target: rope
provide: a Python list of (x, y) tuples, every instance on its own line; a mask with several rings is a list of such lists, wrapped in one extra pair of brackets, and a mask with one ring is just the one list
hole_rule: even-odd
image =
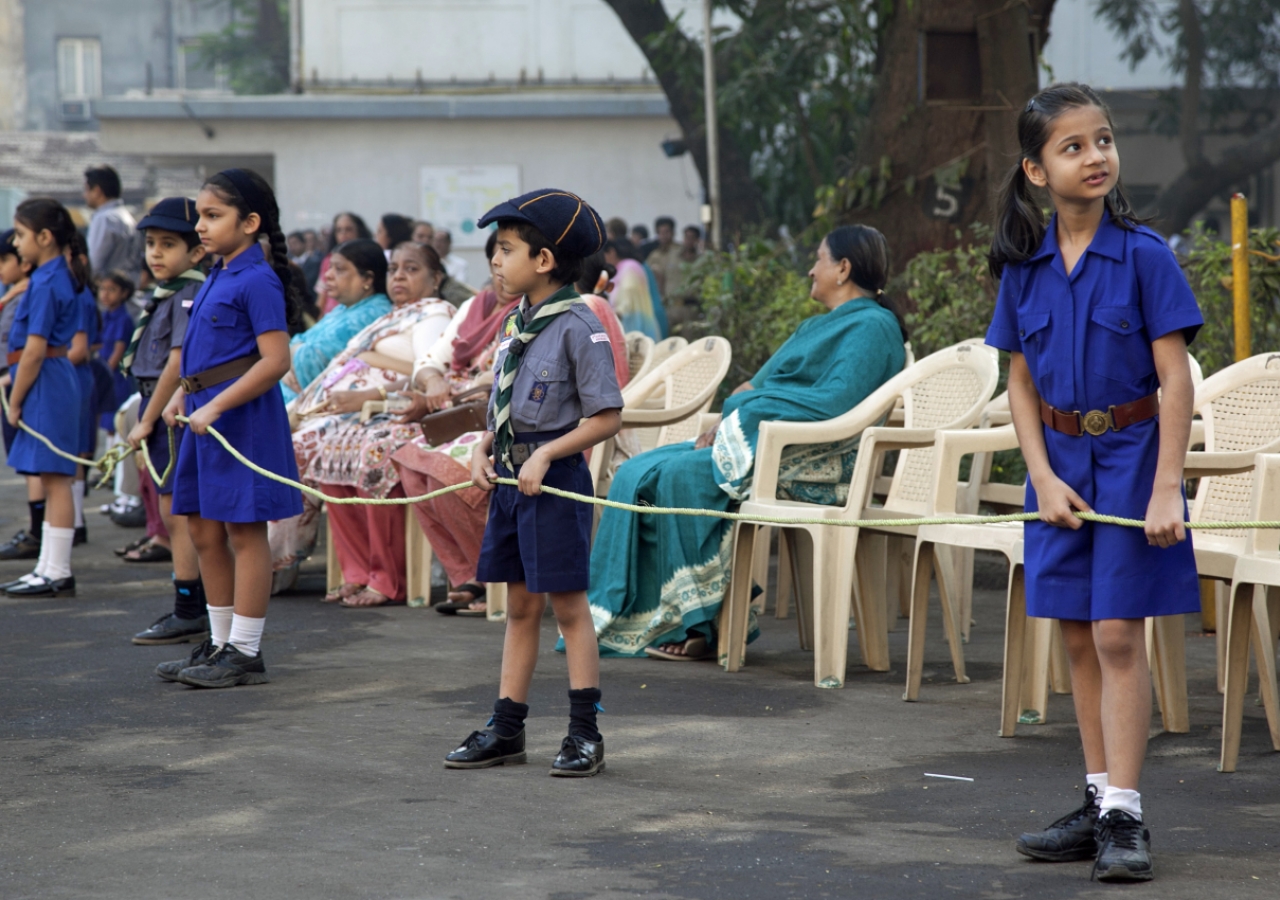
[[(915, 528), (928, 525), (975, 524), (993, 524), (1038, 521), (1038, 513), (1022, 513), (1002, 515), (867, 519), (837, 519), (754, 515), (696, 508), (662, 507), (627, 503), (560, 490), (549, 486), (542, 486), (543, 493), (577, 502), (643, 515), (675, 515), (784, 526), (826, 525), (850, 528)], [(392, 498), (332, 497), (317, 489), (263, 468), (244, 456), (216, 428), (209, 426), (208, 433), (236, 460), (261, 476), (296, 489), (326, 503), (341, 505), (404, 506), (432, 500), (475, 486), (471, 480), (414, 497)], [(17, 426), (42, 442), (54, 453), (77, 464), (100, 469), (105, 473), (100, 483), (106, 482), (115, 466), (134, 453), (134, 448), (120, 445), (111, 449), (100, 460), (90, 461), (68, 453), (55, 446), (49, 439), (20, 420)], [(1184, 522), (1185, 528), (1198, 530), (1280, 529), (1280, 521), (1210, 522)], [(169, 462), (163, 474), (155, 469), (145, 442), (138, 448), (145, 465), (157, 485), (165, 483), (173, 469), (176, 456), (173, 428), (168, 428)], [(1075, 511), (1075, 515), (1083, 521), (1143, 529), (1144, 521), (1090, 512)], [(0, 390), (0, 403), (7, 417), (9, 407), (8, 397)], [(517, 479), (499, 477), (494, 482), (518, 487)], [(188, 416), (177, 415), (178, 422), (189, 423)]]

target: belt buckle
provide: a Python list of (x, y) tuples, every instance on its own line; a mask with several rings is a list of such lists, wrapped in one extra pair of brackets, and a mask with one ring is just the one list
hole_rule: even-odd
[(1082, 416), (1082, 426), (1084, 431), (1092, 436), (1099, 436), (1106, 433), (1109, 429), (1113, 428), (1112, 419), (1110, 410), (1105, 412), (1098, 410), (1092, 410)]
[(524, 443), (517, 443), (512, 446), (510, 455), (513, 464), (518, 466), (526, 463), (531, 455), (529, 445)]

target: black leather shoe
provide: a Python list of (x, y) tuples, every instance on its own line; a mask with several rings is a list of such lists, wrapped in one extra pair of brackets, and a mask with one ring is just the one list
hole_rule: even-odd
[(180, 618), (173, 612), (163, 615), (146, 629), (133, 636), (132, 643), (139, 645), (157, 645), (187, 643), (201, 640), (209, 635), (209, 624), (207, 615), (192, 619)]
[(20, 530), (7, 542), (0, 546), (0, 560), (38, 559), (40, 553), (41, 545), (40, 540), (30, 535), (24, 530)]
[(182, 671), (191, 667), (204, 665), (216, 655), (217, 650), (211, 639), (207, 639), (191, 651), (188, 657), (159, 664), (155, 670), (156, 675), (165, 680), (173, 682), (177, 682)]
[(1098, 819), (1096, 841), (1099, 848), (1091, 877), (1101, 881), (1116, 882), (1148, 881), (1154, 877), (1150, 855), (1150, 834), (1141, 821), (1118, 809), (1112, 809)]
[(550, 775), (560, 777), (591, 777), (605, 770), (603, 740), (593, 741), (569, 734), (562, 742), (560, 751), (553, 762)]
[(511, 737), (503, 737), (490, 730), (472, 732), (458, 748), (447, 754), (444, 762), (445, 768), (464, 769), (475, 769), (506, 765), (518, 765), (526, 763), (525, 740), (525, 730)]
[(74, 575), (61, 579), (48, 579), (42, 576), (32, 575), (26, 579), (4, 585), (4, 592), (10, 596), (27, 597), (52, 597), (65, 596), (74, 597), (76, 593), (76, 587)]
[(1096, 855), (1098, 846), (1095, 837), (1095, 825), (1098, 821), (1099, 811), (1097, 791), (1093, 784), (1086, 787), (1085, 803), (1081, 807), (1054, 822), (1042, 831), (1022, 834), (1016, 844), (1017, 851), (1023, 855), (1040, 861), (1059, 862), (1093, 859)]
[(75, 546), (87, 543), (87, 527), (83, 525), (74, 529), (73, 546)]
[(269, 679), (261, 653), (254, 656), (247, 655), (228, 643), (206, 662), (183, 669), (176, 680), (193, 687), (206, 688), (226, 688), (241, 685), (253, 685), (269, 683)]

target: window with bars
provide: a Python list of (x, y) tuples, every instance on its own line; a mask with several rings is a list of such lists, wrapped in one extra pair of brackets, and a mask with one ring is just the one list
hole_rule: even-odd
[(63, 100), (85, 100), (101, 96), (101, 46), (98, 38), (61, 38), (57, 43), (58, 79), (59, 96)]

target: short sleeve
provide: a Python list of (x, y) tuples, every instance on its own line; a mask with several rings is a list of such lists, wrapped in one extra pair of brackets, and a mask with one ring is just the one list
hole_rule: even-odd
[(567, 347), (574, 369), (577, 390), (583, 416), (588, 418), (608, 409), (621, 409), (624, 404), (618, 384), (611, 341), (602, 324), (585, 306), (580, 309), (575, 305), (573, 312), (579, 317), (567, 334)]
[(1189, 345), (1203, 324), (1203, 318), (1193, 292), (1173, 252), (1161, 239), (1136, 240), (1133, 256), (1143, 317), (1149, 338), (1153, 341), (1180, 329), (1183, 333)]
[(1003, 271), (992, 322), (985, 337), (985, 343), (998, 349), (1013, 352), (1021, 352), (1022, 346), (1019, 336), (1017, 316), (1017, 306), (1021, 291), (1021, 272), (1018, 267), (1006, 265)]
[(246, 286), (243, 297), (243, 301), (254, 336), (259, 336), (270, 331), (288, 331), (283, 288), (274, 273), (268, 270), (251, 280)]

